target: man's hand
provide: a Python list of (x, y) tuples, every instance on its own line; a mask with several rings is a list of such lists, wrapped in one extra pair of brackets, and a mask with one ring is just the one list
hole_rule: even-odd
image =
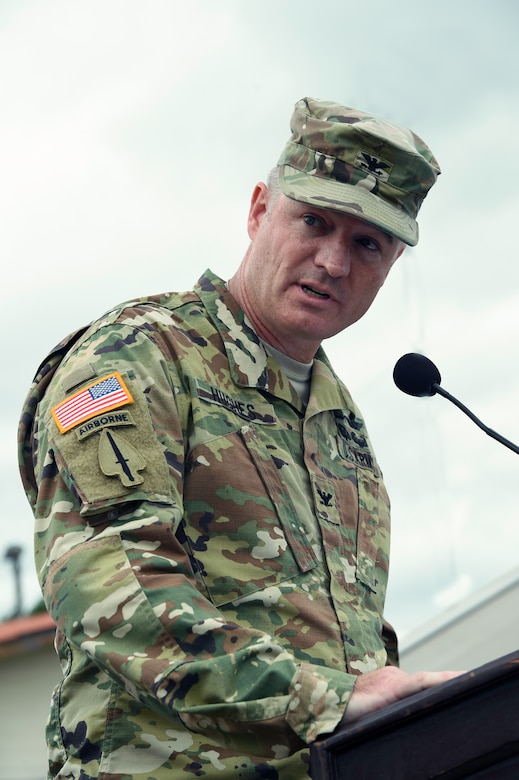
[(342, 720), (342, 724), (350, 723), (365, 715), (402, 699), (410, 695), (444, 682), (463, 673), (458, 671), (426, 672), (420, 672), (409, 674), (394, 666), (388, 666), (361, 675), (358, 677)]

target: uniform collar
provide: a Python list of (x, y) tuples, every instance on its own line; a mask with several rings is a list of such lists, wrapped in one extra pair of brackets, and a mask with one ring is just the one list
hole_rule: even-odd
[[(220, 334), (227, 354), (232, 378), (236, 385), (244, 387), (254, 387), (268, 392), (289, 402), (304, 414), (304, 406), (299, 396), (275, 359), (267, 353), (247, 317), (228, 289), (224, 281), (208, 269), (200, 278), (195, 286), (195, 290)], [(316, 354), (312, 373), (311, 393), (306, 416), (328, 409), (343, 409), (345, 402), (344, 389), (332, 368), (322, 346)]]
[(233, 380), (238, 386), (251, 387), (265, 390), (269, 390), (269, 383), (266, 352), (245, 314), (229, 291), (224, 281), (208, 269), (200, 278), (194, 288), (221, 336), (227, 355)]

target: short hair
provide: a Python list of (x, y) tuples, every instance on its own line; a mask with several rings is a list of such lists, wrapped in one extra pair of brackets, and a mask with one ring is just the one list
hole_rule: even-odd
[(279, 182), (279, 169), (276, 165), (270, 172), (267, 179), (267, 186), (269, 194), (267, 208), (267, 213), (270, 213), (278, 201), (282, 191), (281, 190)]

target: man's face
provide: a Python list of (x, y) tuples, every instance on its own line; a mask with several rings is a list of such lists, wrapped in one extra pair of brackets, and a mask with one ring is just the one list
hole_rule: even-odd
[(254, 190), (249, 214), (248, 229), (252, 244), (237, 275), (237, 298), (262, 339), (294, 358), (306, 362), (310, 362), (322, 340), (338, 333), (362, 317), (374, 300), (392, 265), (405, 247), (400, 241), (362, 220), (336, 211), (317, 208), (281, 195), (268, 210), (268, 189), (261, 183)]

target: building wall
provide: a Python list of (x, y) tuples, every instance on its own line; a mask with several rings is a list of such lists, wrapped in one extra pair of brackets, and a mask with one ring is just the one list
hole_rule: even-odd
[(51, 643), (44, 646), (1, 659), (0, 667), (0, 780), (44, 780), (47, 776), (47, 753), (45, 741), (45, 728), (52, 689), (62, 676), (55, 651)]
[(477, 593), (454, 608), (445, 612), (438, 618), (407, 637), (402, 643), (401, 654), (401, 667), (408, 672), (424, 670), (470, 670), (515, 651), (519, 659), (519, 569), (516, 569)]

